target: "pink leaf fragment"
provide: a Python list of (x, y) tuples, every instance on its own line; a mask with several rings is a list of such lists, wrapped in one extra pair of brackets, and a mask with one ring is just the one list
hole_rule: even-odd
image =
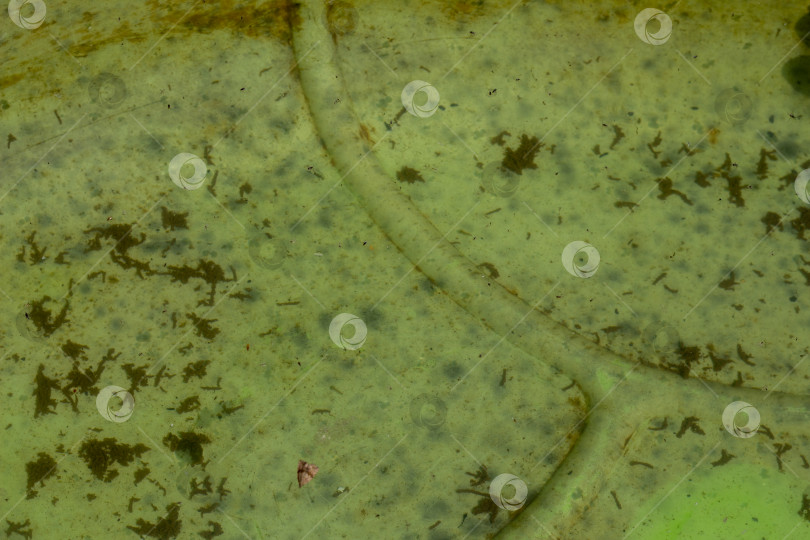
[(302, 460), (299, 460), (298, 469), (298, 478), (299, 488), (302, 487), (311, 481), (317, 473), (319, 469), (316, 465), (308, 463)]

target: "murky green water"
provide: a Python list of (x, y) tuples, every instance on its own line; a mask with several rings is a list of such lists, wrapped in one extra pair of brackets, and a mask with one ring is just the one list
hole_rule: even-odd
[(608, 2), (306, 2), (139, 4), (11, 3), (1, 34), (0, 118), (7, 137), (0, 177), (2, 335), (2, 528), (9, 538), (662, 538), (810, 538), (810, 479), (806, 291), (810, 282), (807, 100), (810, 86), (807, 7), (785, 2), (769, 6), (678, 3), (634, 7)]

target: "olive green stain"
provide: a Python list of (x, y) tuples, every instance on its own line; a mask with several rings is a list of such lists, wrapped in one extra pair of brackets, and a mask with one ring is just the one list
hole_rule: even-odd
[(810, 48), (810, 7), (808, 7), (808, 11), (801, 17), (797, 21), (794, 27), (795, 32), (798, 38), (799, 37), (802, 44)]
[(782, 76), (794, 90), (804, 95), (810, 96), (810, 55), (802, 55), (791, 59), (786, 62), (782, 69)]
[[(782, 76), (793, 89), (801, 94), (810, 96), (810, 55), (802, 55), (790, 59), (782, 66)], [(794, 27), (795, 32), (801, 43), (807, 47), (810, 47), (810, 8), (808, 8), (808, 12), (798, 19)]]

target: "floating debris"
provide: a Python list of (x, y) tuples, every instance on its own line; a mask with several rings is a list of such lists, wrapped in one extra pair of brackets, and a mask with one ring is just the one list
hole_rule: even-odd
[(298, 479), (299, 487), (302, 487), (311, 481), (317, 473), (319, 469), (318, 466), (308, 463), (302, 460), (299, 460), (298, 469)]

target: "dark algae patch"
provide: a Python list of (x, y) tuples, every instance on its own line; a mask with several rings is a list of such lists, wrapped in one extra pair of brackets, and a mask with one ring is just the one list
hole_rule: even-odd
[(26, 519), (24, 522), (13, 522), (7, 519), (6, 521), (8, 525), (5, 532), (7, 538), (11, 537), (11, 534), (15, 533), (27, 539), (33, 539), (33, 533), (30, 527), (30, 519)]
[(192, 396), (185, 399), (175, 410), (178, 414), (182, 414), (196, 410), (198, 410), (202, 407), (198, 396)]
[(129, 445), (117, 442), (116, 438), (106, 438), (102, 440), (88, 440), (81, 445), (78, 455), (84, 460), (91, 472), (96, 478), (105, 482), (109, 482), (119, 474), (117, 470), (112, 468), (116, 463), (122, 466), (128, 466), (137, 457), (150, 449), (144, 444)]
[(136, 526), (126, 526), (139, 535), (165, 540), (177, 538), (181, 531), (182, 527), (182, 523), (179, 517), (180, 503), (170, 503), (166, 508), (166, 514), (155, 523), (152, 523), (140, 518), (136, 521)]
[(412, 184), (418, 181), (424, 183), (424, 179), (423, 179), (418, 171), (409, 167), (405, 166), (396, 173), (397, 179), (401, 182), (406, 182)]
[(75, 343), (68, 339), (61, 347), (63, 353), (67, 356), (74, 360), (81, 358), (86, 360), (86, 355), (84, 351), (88, 348), (86, 345)]
[[(197, 305), (214, 306), (217, 286), (221, 282), (237, 281), (236, 271), (231, 268), (231, 277), (227, 278), (222, 267), (212, 260), (202, 258), (196, 261), (196, 267), (188, 264), (176, 265), (167, 265), (165, 272), (153, 269), (149, 260), (140, 260), (130, 255), (129, 250), (146, 242), (147, 236), (143, 233), (137, 235), (132, 232), (136, 224), (121, 223), (89, 228), (83, 232), (92, 236), (87, 241), (86, 251), (99, 251), (105, 249), (101, 241), (113, 241), (114, 245), (109, 254), (112, 261), (124, 270), (135, 269), (136, 275), (142, 279), (157, 275), (169, 276), (172, 282), (187, 284), (192, 280), (200, 280), (210, 286), (207, 298), (199, 301)], [(50, 311), (45, 311), (40, 302), (32, 304), (32, 317), (37, 316), (35, 323), (38, 327), (42, 326), (47, 335), (64, 322), (67, 305), (53, 322), (49, 322), (51, 315)], [(174, 213), (163, 207), (162, 216), (162, 225), (166, 230), (188, 229), (187, 214)], [(197, 334), (212, 340), (220, 330), (209, 326), (207, 321), (191, 316), (197, 326)], [(246, 295), (231, 295), (238, 299), (244, 299)], [(51, 300), (47, 297), (43, 300)]]
[(742, 186), (742, 177), (738, 174), (734, 174), (736, 171), (737, 164), (733, 162), (729, 154), (727, 153), (724, 161), (721, 165), (716, 167), (712, 173), (708, 174), (697, 171), (694, 182), (703, 188), (710, 187), (712, 178), (722, 178), (726, 180), (728, 192), (729, 192), (728, 200), (733, 203), (738, 207), (745, 207), (745, 202), (742, 196), (742, 189), (749, 186)]
[(34, 380), (35, 387), (33, 393), (35, 400), (34, 418), (46, 414), (56, 414), (54, 408), (60, 402), (52, 398), (52, 390), (60, 390), (64, 397), (61, 403), (69, 403), (75, 412), (79, 412), (77, 394), (89, 395), (98, 393), (97, 382), (104, 370), (104, 362), (115, 358), (108, 355), (114, 350), (110, 349), (107, 355), (100, 361), (95, 369), (89, 368), (82, 369), (77, 361), (73, 362), (71, 370), (65, 377), (63, 384), (57, 379), (48, 377), (45, 373), (45, 366), (41, 363)]
[(724, 449), (721, 449), (721, 457), (717, 460), (711, 463), (712, 467), (722, 466), (730, 461), (737, 456), (731, 454)]
[(44, 365), (40, 364), (34, 381), (35, 387), (33, 394), (35, 397), (35, 408), (34, 417), (36, 418), (45, 414), (55, 414), (53, 408), (58, 402), (51, 398), (51, 391), (60, 388), (58, 380), (47, 377), (44, 372)]
[(801, 507), (799, 511), (798, 510), (798, 515), (802, 517), (805, 521), (810, 521), (810, 498), (807, 494), (803, 494), (802, 497)]
[(699, 418), (691, 416), (684, 419), (681, 424), (679, 431), (675, 434), (677, 438), (681, 438), (687, 431), (687, 430), (699, 435), (705, 435), (705, 433), (700, 427), (698, 423), (699, 422)]
[(216, 322), (217, 319), (204, 319), (195, 315), (194, 313), (187, 313), (187, 315), (193, 322), (195, 334), (206, 339), (213, 340), (220, 331), (221, 330), (215, 327), (210, 323)]
[(35, 239), (36, 231), (33, 231), (25, 240), (30, 250), (26, 253), (26, 245), (21, 246), (20, 250), (17, 255), (17, 260), (20, 262), (25, 262), (26, 254), (28, 255), (29, 263), (32, 265), (42, 262), (45, 258), (45, 253), (47, 248), (40, 248)]
[(162, 207), (161, 212), (162, 225), (164, 229), (173, 231), (176, 229), (188, 229), (187, 219), (188, 213), (179, 213), (172, 212), (165, 207)]
[(204, 459), (203, 456), (203, 445), (212, 442), (206, 435), (190, 432), (181, 432), (179, 437), (171, 432), (163, 438), (163, 444), (167, 446), (171, 451), (186, 454), (189, 458), (192, 465), (202, 464)]
[(187, 364), (183, 371), (183, 382), (186, 383), (193, 377), (201, 380), (207, 374), (207, 367), (211, 362), (207, 360), (201, 360)]
[(54, 315), (53, 311), (45, 305), (54, 299), (47, 295), (38, 301), (34, 301), (30, 303), (30, 307), (26, 312), (26, 316), (43, 336), (48, 337), (65, 323), (69, 321), (66, 316), (69, 308), (69, 302), (65, 302), (58, 314)]
[(673, 188), (673, 183), (671, 179), (667, 177), (658, 179), (658, 187), (660, 192), (658, 198), (665, 201), (669, 196), (674, 195), (680, 197), (682, 201), (689, 205), (693, 205), (692, 201), (683, 193)]
[(27, 498), (30, 499), (36, 496), (38, 492), (33, 489), (38, 482), (40, 486), (44, 486), (44, 481), (55, 474), (56, 470), (57, 464), (54, 458), (44, 452), (40, 452), (37, 459), (26, 464), (27, 484)]
[(66, 381), (61, 390), (74, 411), (78, 412), (78, 398), (76, 394), (80, 393), (84, 395), (97, 394), (99, 390), (96, 385), (100, 377), (104, 370), (104, 364), (107, 359), (102, 359), (95, 370), (89, 368), (82, 370), (77, 362), (74, 362), (71, 370), (66, 377)]
[(537, 165), (535, 164), (534, 159), (539, 150), (544, 145), (535, 137), (530, 137), (524, 133), (520, 140), (520, 144), (517, 149), (506, 147), (504, 153), (504, 157), (501, 164), (502, 168), (509, 170), (521, 176), (523, 170), (527, 168), (536, 169)]
[(199, 305), (213, 306), (217, 284), (221, 281), (236, 281), (235, 271), (232, 279), (226, 279), (224, 271), (219, 265), (212, 261), (200, 258), (195, 269), (187, 265), (181, 266), (168, 266), (168, 272), (159, 272), (159, 274), (168, 275), (172, 277), (172, 281), (179, 281), (185, 285), (191, 278), (200, 279), (210, 285), (209, 300), (200, 301)]
[[(474, 489), (465, 489), (456, 489), (456, 493), (471, 493), (481, 497), (478, 503), (471, 511), (474, 515), (483, 514), (488, 514), (490, 523), (494, 522), (500, 509), (493, 501), (488, 491), (481, 491)], [(479, 469), (475, 472), (464, 473), (471, 477), (470, 482), (470, 486), (479, 486), (489, 482), (491, 478), (485, 465), (480, 465)]]

